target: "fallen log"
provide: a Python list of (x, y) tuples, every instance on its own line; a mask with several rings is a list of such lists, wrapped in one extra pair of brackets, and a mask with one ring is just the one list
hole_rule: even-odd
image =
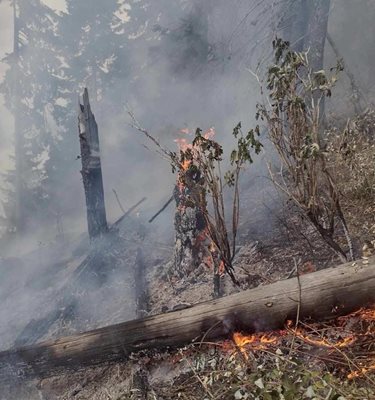
[(12, 375), (30, 377), (51, 375), (65, 369), (75, 369), (104, 362), (124, 360), (133, 352), (150, 349), (182, 346), (195, 341), (200, 341), (203, 337), (207, 340), (229, 336), (232, 332), (241, 330), (250, 333), (275, 329), (283, 326), (286, 320), (294, 320), (299, 307), (299, 318), (311, 318), (315, 320), (325, 320), (349, 313), (363, 306), (373, 306), (375, 302), (375, 257), (365, 265), (360, 260), (356, 266), (350, 263), (334, 268), (324, 270), (234, 294), (226, 297), (205, 302), (185, 309), (109, 326), (84, 333), (13, 350), (0, 352), (0, 382)]

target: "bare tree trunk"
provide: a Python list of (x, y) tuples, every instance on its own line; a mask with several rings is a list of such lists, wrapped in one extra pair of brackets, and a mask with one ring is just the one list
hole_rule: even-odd
[(290, 11), (286, 22), (286, 26), (284, 31), (285, 39), (289, 41), (291, 46), (292, 50), (300, 52), (304, 50), (304, 46), (309, 18), (309, 8), (305, 0), (288, 0), (282, 7), (287, 7)]
[[(324, 67), (324, 53), (327, 34), (328, 23), (330, 6), (331, 0), (312, 0), (310, 6), (309, 18), (306, 37), (304, 48), (309, 51), (309, 59), (310, 65), (313, 71), (321, 71)], [(325, 97), (323, 96), (320, 101), (319, 108), (320, 121), (324, 124), (325, 118)], [(317, 92), (314, 100), (316, 101), (321, 95)]]
[(324, 53), (327, 34), (328, 23), (330, 6), (331, 0), (309, 0), (309, 8), (310, 6), (306, 37), (304, 45), (305, 50), (309, 50), (309, 54), (310, 64), (314, 71), (317, 71), (323, 69), (324, 61)]
[[(292, 50), (300, 52), (303, 51), (308, 51), (309, 64), (313, 71), (318, 71), (323, 69), (324, 65), (324, 53), (327, 36), (329, 13), (331, 0), (288, 0), (284, 6), (290, 7), (290, 13), (285, 30), (286, 39), (290, 42)], [(320, 109), (320, 120), (324, 122), (325, 104), (325, 98), (323, 97), (320, 102), (319, 111)], [(315, 100), (320, 97), (319, 93), (316, 93)]]
[(19, 54), (19, 26), (17, 6), (17, 1), (13, 0), (13, 5), (14, 42), (13, 47), (13, 79), (12, 86), (14, 124), (15, 146), (15, 207), (14, 220), (13, 222), (17, 232), (21, 232), (24, 230), (26, 221), (25, 208), (25, 190), (24, 179), (25, 165), (24, 142), (23, 132), (21, 128), (21, 123), (22, 115), (19, 115), (20, 98), (18, 70)]
[(86, 200), (88, 229), (90, 240), (107, 232), (108, 228), (106, 217), (103, 183), (101, 166), (98, 129), (94, 115), (91, 110), (87, 88), (83, 95), (83, 105), (80, 103), (79, 126), (79, 133), (81, 152), (82, 169), (81, 174), (82, 174)]

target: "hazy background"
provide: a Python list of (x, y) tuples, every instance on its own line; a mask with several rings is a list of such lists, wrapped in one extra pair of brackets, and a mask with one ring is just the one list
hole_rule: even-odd
[[(122, 214), (111, 189), (116, 189), (125, 208), (129, 207), (145, 195), (148, 199), (141, 211), (147, 217), (153, 214), (171, 194), (174, 180), (170, 166), (155, 153), (144, 149), (143, 143), (152, 148), (129, 124), (126, 107), (134, 111), (141, 124), (161, 140), (169, 149), (176, 150), (174, 139), (181, 136), (178, 130), (188, 128), (192, 133), (198, 125), (201, 129), (216, 128), (218, 140), (230, 148), (232, 128), (241, 120), (245, 130), (254, 126), (255, 105), (259, 98), (259, 88), (248, 69), (256, 70), (259, 62), (264, 66), (271, 60), (271, 40), (278, 31), (278, 20), (289, 10), (280, 10), (278, 1), (237, 0), (233, 2), (218, 0), (201, 1), (201, 5), (214, 6), (210, 12), (206, 35), (213, 48), (213, 60), (209, 60), (207, 70), (187, 60), (187, 67), (181, 66), (178, 58), (181, 54), (178, 38), (172, 43), (170, 36), (161, 34), (159, 39), (154, 39), (164, 30), (177, 31), (191, 11), (192, 1), (181, 1), (181, 7), (171, 7), (170, 1), (155, 0), (146, 12), (138, 32), (132, 31), (131, 40), (122, 39), (124, 46), (122, 64), (126, 70), (126, 76), (115, 76), (106, 93), (98, 91), (98, 82), (89, 77), (70, 89), (74, 94), (67, 105), (73, 116), (77, 113), (78, 96), (84, 86), (89, 88), (93, 108), (99, 127), (108, 220), (113, 221)], [(329, 18), (329, 31), (349, 68), (355, 74), (358, 85), (370, 100), (374, 89), (371, 85), (374, 61), (373, 31), (374, 9), (369, 0), (333, 0)], [(60, 131), (54, 120), (49, 120), (47, 128), (68, 139), (68, 145), (64, 151), (65, 160), (62, 164), (61, 191), (57, 197), (61, 211), (64, 231), (86, 231), (85, 206), (80, 171), (78, 135), (75, 124), (66, 132)], [(13, 118), (0, 97), (0, 173), (13, 167)], [(0, 58), (12, 51), (13, 41), (12, 11), (8, 0), (1, 0), (0, 5)], [(337, 91), (335, 110), (349, 116), (354, 112), (344, 89), (349, 85), (344, 73)], [(45, 236), (51, 238), (56, 230), (54, 221), (47, 218), (33, 231), (32, 239), (35, 243)], [(260, 157), (244, 176), (244, 180), (265, 174), (264, 163)], [(42, 0), (60, 15), (67, 12), (65, 0)], [(327, 43), (325, 62), (327, 66), (334, 65), (336, 57)], [(156, 222), (172, 226), (172, 208)], [(121, 18), (126, 30), (128, 17), (126, 2), (118, 1), (123, 5)], [(0, 63), (0, 80), (7, 68), (6, 63)], [(156, 4), (164, 11), (160, 16), (151, 8)], [(57, 99), (46, 99), (46, 105), (53, 108)], [(257, 184), (253, 180), (255, 198)], [(39, 50), (30, 48), (30, 54)], [(71, 49), (65, 48), (67, 57)]]

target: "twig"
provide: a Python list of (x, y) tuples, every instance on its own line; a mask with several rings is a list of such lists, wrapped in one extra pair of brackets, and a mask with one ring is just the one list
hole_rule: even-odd
[(143, 198), (133, 206), (122, 216), (112, 225), (110, 229), (112, 229), (118, 225), (120, 223), (121, 223), (124, 218), (125, 218), (132, 212), (141, 204), (148, 198), (145, 197)]
[(124, 213), (126, 212), (122, 205), (120, 201), (117, 193), (115, 189), (112, 189), (112, 190), (114, 194), (118, 204), (122, 212)]
[(169, 199), (159, 211), (147, 222), (151, 223), (166, 209), (173, 200), (174, 199), (174, 195), (172, 195)]
[(203, 344), (205, 339), (210, 332), (215, 328), (220, 325), (223, 321), (219, 320), (221, 321), (219, 321), (209, 328), (204, 334), (200, 342), (199, 346), (200, 348), (202, 344)]
[[(193, 365), (191, 363), (186, 356), (186, 361), (189, 365), (191, 369), (195, 376), (202, 386), (203, 388), (210, 397), (212, 399), (214, 399), (214, 397), (210, 390), (208, 388), (206, 384), (204, 383), (196, 372)], [(181, 352), (180, 352), (181, 354), (183, 353)]]
[(295, 258), (293, 258), (294, 264), (294, 270), (295, 268), (297, 274), (298, 290), (299, 297), (297, 306), (297, 310), (295, 327), (291, 345), (290, 347), (289, 356), (290, 356), (294, 348), (295, 341), (297, 333), (297, 330), (300, 319), (301, 298), (302, 290), (300, 281), (300, 277), (299, 273), (298, 264)]

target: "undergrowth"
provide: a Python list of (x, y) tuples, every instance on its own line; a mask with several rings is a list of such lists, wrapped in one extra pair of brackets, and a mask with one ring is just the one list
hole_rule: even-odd
[(347, 217), (350, 230), (361, 244), (373, 248), (375, 243), (375, 151), (375, 110), (369, 109), (350, 120), (348, 120), (344, 129), (333, 128), (328, 133), (328, 146), (329, 162), (335, 172), (335, 177), (338, 188), (342, 196), (342, 206)]

